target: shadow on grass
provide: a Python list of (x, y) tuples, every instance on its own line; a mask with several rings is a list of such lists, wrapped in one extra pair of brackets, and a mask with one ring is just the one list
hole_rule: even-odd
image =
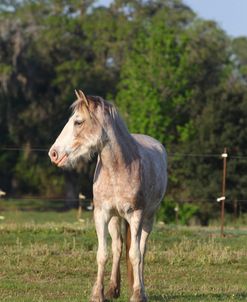
[(181, 294), (177, 294), (157, 295), (150, 295), (149, 297), (149, 301), (151, 302), (153, 301), (158, 302), (162, 301), (166, 302), (179, 301), (230, 301), (228, 300), (235, 301), (247, 301), (247, 292), (243, 292), (239, 293), (235, 293), (229, 294), (222, 293), (194, 294), (185, 294), (187, 293)]

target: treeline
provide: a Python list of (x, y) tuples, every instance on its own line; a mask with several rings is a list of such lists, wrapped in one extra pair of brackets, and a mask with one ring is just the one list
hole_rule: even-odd
[[(11, 195), (67, 196), (68, 201), (75, 199), (80, 190), (90, 197), (93, 165), (82, 164), (77, 170), (62, 173), (51, 165), (46, 152), (38, 152), (35, 148), (47, 149), (52, 143), (70, 114), (69, 107), (75, 98), (73, 89), (80, 88), (88, 94), (99, 95), (116, 103), (128, 125), (131, 132), (146, 133), (162, 141), (170, 155), (170, 175), (168, 199), (173, 207), (178, 203), (183, 207), (185, 201), (193, 201), (202, 221), (206, 222), (215, 208), (215, 200), (220, 194), (221, 160), (216, 156), (185, 156), (189, 154), (220, 154), (226, 145), (230, 155), (240, 157), (246, 155), (247, 122), (247, 38), (230, 38), (215, 22), (200, 19), (183, 1), (171, 0), (142, 1), (115, 0), (109, 7), (99, 6), (94, 0), (22, 0), (5, 0), (0, 3), (0, 187)], [(247, 182), (247, 159), (229, 160), (228, 171), (227, 193), (231, 199), (247, 199), (245, 187)], [(23, 150), (9, 151), (5, 147), (17, 147)]]

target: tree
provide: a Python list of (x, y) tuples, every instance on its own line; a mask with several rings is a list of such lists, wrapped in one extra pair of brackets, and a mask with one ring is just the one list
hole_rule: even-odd
[(239, 73), (240, 71), (240, 73), (245, 81), (247, 81), (247, 38), (245, 37), (241, 37), (233, 39), (232, 44), (232, 46), (235, 57), (236, 68)]
[[(196, 66), (194, 76), (191, 80), (191, 84), (194, 85), (193, 94), (190, 104), (186, 109), (187, 114), (192, 122), (193, 128), (187, 141), (182, 142), (178, 145), (184, 153), (201, 154), (222, 154), (224, 146), (228, 147), (230, 158), (228, 165), (228, 171), (227, 194), (228, 201), (234, 199), (241, 199), (244, 195), (244, 184), (246, 181), (242, 164), (238, 161), (231, 159), (231, 156), (242, 156), (246, 147), (243, 138), (246, 134), (243, 125), (245, 118), (245, 111), (244, 111), (246, 100), (246, 86), (236, 69), (236, 65), (234, 61), (234, 53), (232, 52), (230, 39), (212, 22), (206, 22), (198, 21), (190, 31), (190, 43), (191, 65)], [(191, 157), (186, 160), (178, 158), (175, 162), (174, 167), (177, 172), (176, 178), (178, 181), (176, 188), (180, 187), (179, 194), (177, 196), (180, 200), (187, 199), (193, 200), (199, 204), (201, 213), (201, 218), (203, 223), (207, 223), (210, 216), (212, 217), (212, 213), (217, 213), (218, 206), (215, 201), (221, 193), (222, 161), (218, 155), (210, 157)]]
[(165, 7), (143, 23), (128, 59), (122, 70), (117, 99), (117, 103), (123, 113), (131, 131), (136, 132), (145, 133), (155, 137), (165, 143), (170, 145), (179, 139), (176, 124), (180, 123), (182, 125), (178, 112), (190, 96), (190, 91), (187, 80), (191, 71), (188, 63), (187, 40), (187, 36), (180, 28), (170, 27), (169, 10)]
[[(81, 12), (87, 13), (87, 9), (93, 1), (84, 2), (84, 5), (80, 5), (79, 1), (73, 1), (69, 4), (65, 1), (40, 1), (12, 1), (6, 9), (6, 4), (1, 12), (0, 59), (0, 66), (2, 73), (0, 93), (1, 103), (1, 141), (2, 145), (22, 147), (24, 151), (6, 155), (6, 151), (1, 152), (1, 163), (7, 168), (4, 172), (5, 186), (8, 192), (17, 193), (33, 193), (42, 195), (61, 194), (63, 189), (64, 177), (51, 166), (46, 155), (44, 157), (32, 150), (37, 147), (49, 148), (48, 147), (61, 129), (67, 115), (66, 110), (73, 100), (72, 96), (73, 90), (71, 90), (69, 97), (64, 92), (58, 80), (58, 71), (61, 62), (72, 56), (78, 44), (73, 47), (72, 43), (77, 29), (73, 25), (74, 20), (73, 13), (80, 8)], [(11, 163), (11, 170), (9, 167), (8, 163)]]
[(127, 17), (120, 11), (94, 6), (94, 1), (54, 1), (28, 0), (26, 1), (5, 1), (1, 7), (0, 16), (1, 29), (0, 36), (0, 69), (1, 73), (0, 84), (0, 123), (1, 145), (22, 147), (23, 151), (12, 153), (2, 150), (0, 155), (1, 171), (1, 182), (6, 190), (10, 193), (27, 193), (43, 195), (62, 194), (64, 189), (71, 200), (78, 197), (79, 183), (83, 178), (84, 191), (90, 194), (88, 175), (92, 178), (92, 172), (90, 166), (80, 168), (76, 176), (76, 184), (71, 184), (75, 172), (69, 172), (64, 175), (51, 166), (45, 153), (37, 153), (32, 149), (39, 146), (47, 149), (62, 128), (70, 113), (68, 109), (74, 100), (74, 88), (82, 88), (87, 94), (114, 95), (120, 69), (124, 59), (124, 55), (122, 39), (128, 34), (129, 27), (119, 26), (120, 21), (127, 21)]

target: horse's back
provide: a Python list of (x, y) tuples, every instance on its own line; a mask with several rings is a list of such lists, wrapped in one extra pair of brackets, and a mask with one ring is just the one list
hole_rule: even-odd
[(141, 157), (143, 174), (144, 190), (149, 199), (153, 197), (158, 203), (162, 199), (166, 189), (167, 183), (167, 156), (166, 151), (164, 147), (160, 142), (153, 138), (149, 136), (140, 134), (131, 134), (137, 142), (139, 147), (139, 153)]
[(132, 134), (132, 135), (137, 142), (143, 147), (148, 150), (152, 150), (157, 152), (161, 154), (162, 154), (163, 158), (165, 157), (166, 160), (166, 152), (164, 146), (157, 140), (150, 136), (141, 134)]

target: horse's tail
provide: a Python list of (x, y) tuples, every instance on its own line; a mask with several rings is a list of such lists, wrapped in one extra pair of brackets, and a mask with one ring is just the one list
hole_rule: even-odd
[(127, 271), (128, 279), (130, 290), (132, 290), (133, 286), (134, 279), (133, 278), (133, 268), (129, 257), (129, 253), (131, 242), (131, 235), (130, 226), (128, 222), (126, 221), (126, 253)]

